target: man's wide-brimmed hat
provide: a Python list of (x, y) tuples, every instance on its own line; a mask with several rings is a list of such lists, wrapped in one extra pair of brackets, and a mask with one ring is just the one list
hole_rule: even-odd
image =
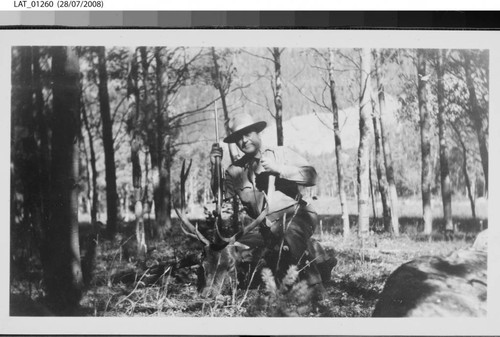
[(264, 121), (255, 121), (249, 114), (245, 113), (241, 113), (234, 116), (229, 122), (229, 127), (231, 132), (223, 141), (226, 143), (233, 143), (237, 142), (240, 137), (245, 134), (251, 131), (261, 132), (268, 124)]

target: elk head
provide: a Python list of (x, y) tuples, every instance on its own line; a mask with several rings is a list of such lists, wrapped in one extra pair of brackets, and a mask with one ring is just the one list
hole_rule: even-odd
[(227, 238), (223, 237), (220, 232), (218, 227), (219, 219), (215, 218), (215, 239), (211, 241), (204, 236), (200, 231), (197, 225), (193, 225), (188, 219), (185, 214), (185, 191), (184, 186), (191, 164), (185, 169), (185, 161), (182, 166), (181, 175), (181, 210), (174, 207), (176, 213), (180, 220), (180, 226), (185, 235), (196, 239), (203, 244), (202, 260), (200, 264), (200, 270), (198, 274), (198, 290), (202, 297), (214, 297), (221, 293), (226, 284), (226, 280), (230, 279), (236, 282), (237, 278), (236, 274), (239, 263), (248, 259), (250, 247), (238, 241), (242, 238), (246, 236), (262, 222), (267, 214), (268, 210), (267, 208), (253, 221), (231, 237)]

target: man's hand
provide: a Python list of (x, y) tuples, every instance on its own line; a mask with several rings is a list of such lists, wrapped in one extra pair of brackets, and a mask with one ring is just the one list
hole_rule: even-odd
[(273, 174), (279, 175), (281, 171), (281, 165), (280, 165), (274, 160), (275, 159), (268, 156), (266, 157), (261, 158), (260, 162), (265, 171), (270, 173)]
[(215, 163), (217, 157), (221, 159), (222, 159), (223, 155), (223, 151), (222, 147), (220, 147), (218, 143), (214, 143), (213, 142), (212, 147), (209, 157), (210, 155), (210, 161), (212, 165)]

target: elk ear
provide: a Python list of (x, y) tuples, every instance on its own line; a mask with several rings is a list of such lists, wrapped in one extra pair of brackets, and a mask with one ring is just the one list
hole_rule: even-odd
[(249, 246), (237, 241), (235, 241), (234, 244), (234, 246), (245, 250), (250, 249), (250, 247)]

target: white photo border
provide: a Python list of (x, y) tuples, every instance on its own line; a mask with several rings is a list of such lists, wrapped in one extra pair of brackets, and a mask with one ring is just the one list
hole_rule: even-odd
[(41, 317), (31, 318), (9, 317), (9, 218), (10, 150), (11, 50), (12, 46), (51, 45), (76, 46), (88, 45), (121, 46), (174, 46), (261, 47), (266, 46), (299, 48), (303, 47), (368, 48), (434, 48), (457, 49), (488, 49), (490, 53), (490, 122), (489, 126), (490, 166), (489, 210), (494, 210), (496, 205), (500, 205), (500, 179), (494, 172), (500, 172), (499, 154), (495, 152), (495, 144), (500, 144), (499, 97), (493, 94), (500, 91), (500, 31), (474, 31), (394, 30), (211, 30), (159, 30), (123, 29), (112, 30), (58, 29), (41, 30), (0, 30), (0, 93), (1, 97), (0, 132), (3, 160), (0, 166), (0, 186), (4, 186), (0, 194), (3, 224), (0, 228), (0, 233), (4, 244), (0, 246), (0, 265), (4, 271), (0, 277), (0, 334), (112, 334), (227, 335), (457, 335), (483, 335), (500, 334), (500, 279), (500, 246), (492, 244), (500, 241), (499, 215), (492, 211), (488, 213), (489, 231), (488, 296), (488, 318), (426, 319), (380, 318), (150, 318), (97, 318), (85, 317), (77, 318)]

